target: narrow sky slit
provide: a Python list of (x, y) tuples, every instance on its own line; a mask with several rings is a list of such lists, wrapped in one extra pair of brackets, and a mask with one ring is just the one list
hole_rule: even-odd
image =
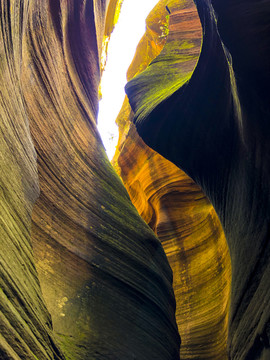
[(100, 133), (109, 159), (111, 160), (114, 154), (118, 139), (118, 129), (115, 121), (123, 102), (125, 94), (124, 89), (126, 82), (126, 72), (134, 56), (137, 45), (145, 31), (145, 20), (148, 14), (156, 4), (158, 0), (124, 0), (118, 22), (111, 36), (110, 42), (108, 46), (108, 56), (105, 70), (102, 77), (101, 84), (102, 99), (99, 104), (98, 127)]

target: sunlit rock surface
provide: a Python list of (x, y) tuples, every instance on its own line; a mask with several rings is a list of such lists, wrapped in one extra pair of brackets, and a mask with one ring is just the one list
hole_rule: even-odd
[(200, 185), (214, 206), (223, 226), (230, 251), (232, 266), (232, 286), (229, 324), (228, 353), (229, 359), (270, 359), (269, 341), (270, 335), (270, 291), (269, 280), (270, 270), (269, 257), (270, 253), (269, 230), (270, 205), (269, 180), (269, 116), (270, 112), (269, 93), (270, 76), (269, 21), (270, 5), (269, 1), (213, 1), (214, 11), (210, 0), (196, 1), (203, 30), (203, 44), (198, 64), (192, 73), (183, 73), (178, 56), (179, 42), (175, 42), (174, 46), (167, 44), (162, 53), (150, 66), (147, 70), (129, 82), (127, 91), (131, 105), (135, 113), (134, 121), (139, 133), (147, 144), (180, 167)]
[[(107, 1), (74, 1), (15, 0), (0, 2), (1, 28), (0, 33), (1, 69), (0, 97), (1, 135), (0, 139), (1, 239), (1, 285), (0, 296), (1, 312), (0, 359), (68, 359), (178, 359), (180, 341), (175, 320), (175, 302), (171, 284), (172, 273), (159, 240), (141, 218), (132, 204), (124, 187), (108, 160), (96, 129), (96, 118), (98, 106), (99, 64), (101, 57), (101, 42), (104, 30)], [(109, 20), (114, 13), (110, 9)], [(35, 265), (32, 251), (34, 247)]]
[[(135, 127), (132, 123), (133, 113), (126, 98), (117, 120), (120, 132), (119, 142), (113, 163), (121, 177), (128, 191), (132, 201), (141, 215), (157, 234), (164, 248), (173, 271), (173, 283), (176, 299), (176, 318), (181, 338), (181, 359), (226, 359), (228, 306), (230, 286), (230, 260), (226, 241), (220, 224), (214, 209), (201, 190), (187, 175), (173, 164), (148, 147), (137, 134)], [(178, 57), (182, 57), (181, 66), (181, 71), (193, 71), (199, 55), (201, 46), (201, 26), (195, 5), (192, 1), (180, 5), (175, 1), (169, 3), (170, 17), (170, 32), (168, 37), (168, 13), (165, 7), (167, 1), (160, 1), (147, 18), (147, 30), (138, 47), (132, 64), (128, 71), (128, 80), (145, 69), (151, 60), (155, 58), (161, 50), (166, 40), (168, 45), (178, 40), (181, 45), (178, 50)], [(147, 82), (152, 80), (147, 78)]]

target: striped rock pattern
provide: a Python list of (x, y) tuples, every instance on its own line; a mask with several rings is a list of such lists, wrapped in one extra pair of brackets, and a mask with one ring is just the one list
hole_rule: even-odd
[[(132, 108), (135, 113), (134, 121), (140, 135), (146, 143), (186, 172), (201, 187), (212, 203), (221, 221), (229, 248), (231, 258), (232, 274), (228, 342), (228, 355), (230, 359), (270, 359), (270, 289), (269, 285), (270, 265), (270, 248), (269, 235), (270, 213), (269, 124), (270, 104), (269, 99), (270, 65), (269, 23), (270, 5), (269, 1), (238, 0), (225, 2), (220, 0), (203, 0), (196, 3), (203, 30), (203, 43), (197, 65), (187, 78), (181, 71), (181, 64), (177, 57), (178, 43), (163, 49), (171, 55), (158, 57), (147, 69), (129, 82), (126, 88)], [(151, 78), (151, 84), (147, 85), (147, 78)], [(177, 67), (179, 77), (175, 77)], [(169, 81), (172, 73), (173, 80)]]
[[(227, 359), (227, 342), (228, 307), (230, 287), (230, 258), (224, 234), (217, 216), (211, 204), (202, 191), (187, 175), (173, 164), (148, 147), (139, 136), (132, 122), (135, 117), (126, 98), (117, 120), (120, 131), (120, 137), (113, 163), (121, 177), (137, 210), (158, 236), (163, 246), (173, 271), (173, 283), (176, 299), (176, 319), (182, 342), (180, 351), (181, 359)], [(160, 52), (166, 39), (166, 47), (175, 42), (179, 41), (178, 56), (181, 61), (181, 71), (192, 72), (197, 62), (201, 46), (201, 26), (195, 5), (192, 1), (175, 2), (160, 1), (147, 18), (147, 29), (137, 48), (136, 54), (127, 74), (129, 80), (142, 71)], [(165, 48), (157, 60), (162, 59), (167, 56)], [(166, 3), (171, 13), (168, 25), (168, 13), (165, 8)], [(167, 25), (170, 34), (165, 34)], [(144, 81), (152, 81), (149, 76)]]
[(0, 86), (0, 200), (0, 233), (1, 241), (0, 264), (0, 359), (63, 359), (61, 352), (56, 344), (52, 329), (51, 319), (42, 297), (36, 269), (34, 263), (30, 237), (31, 217), (33, 206), (39, 194), (39, 185), (37, 171), (36, 154), (30, 134), (28, 118), (21, 86), (22, 41), (23, 29), (27, 21), (27, 2), (18, 5), (14, 2), (0, 1), (0, 75), (1, 79)]
[(83, 0), (9, 0), (1, 0), (0, 5), (1, 28), (0, 33), (0, 70), (1, 74), (0, 95), (1, 136), (0, 141), (1, 171), (0, 175), (1, 203), (1, 278), (0, 359), (165, 359), (178, 359), (180, 340), (175, 320), (175, 302), (172, 287), (172, 273), (159, 240), (142, 219), (132, 204), (124, 187), (108, 160), (96, 128), (96, 117), (98, 109), (98, 89), (100, 77), (101, 41), (110, 25), (118, 2)]

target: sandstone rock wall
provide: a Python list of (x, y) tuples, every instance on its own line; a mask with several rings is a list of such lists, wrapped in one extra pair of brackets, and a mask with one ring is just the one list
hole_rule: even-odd
[[(151, 359), (179, 359), (179, 337), (175, 320), (175, 306), (171, 270), (159, 240), (141, 218), (132, 204), (124, 187), (108, 160), (96, 128), (96, 118), (98, 107), (98, 90), (100, 75), (101, 41), (105, 26), (105, 17), (109, 3), (102, 1), (54, 1), (33, 0), (25, 1), (4, 1), (0, 1), (1, 33), (1, 51), (0, 68), (2, 79), (0, 87), (1, 141), (1, 303), (1, 359)], [(113, 13), (109, 12), (109, 22)]]
[(24, 28), (27, 22), (27, 2), (19, 4), (14, 2), (0, 1), (0, 78), (0, 127), (1, 131), (0, 140), (0, 235), (1, 239), (0, 266), (0, 359), (63, 359), (61, 353), (55, 342), (54, 336), (52, 332), (51, 320), (41, 295), (40, 287), (34, 263), (30, 237), (31, 217), (33, 206), (39, 194), (39, 185), (37, 171), (36, 154), (30, 134), (28, 118), (21, 86), (22, 38)]
[[(230, 251), (232, 267), (232, 285), (228, 345), (229, 359), (269, 359), (269, 318), (270, 314), (269, 261), (269, 221), (270, 215), (269, 192), (269, 77), (270, 52), (269, 45), (269, 1), (231, 1), (227, 2), (203, 0), (196, 3), (203, 29), (203, 43), (197, 66), (186, 78), (181, 72), (181, 63), (176, 56), (179, 44), (165, 46), (163, 53), (142, 73), (130, 81), (126, 88), (131, 105), (135, 113), (134, 121), (138, 131), (146, 143), (185, 171), (200, 185), (214, 206), (223, 226)], [(178, 77), (174, 78), (177, 67)], [(147, 85), (150, 77), (152, 84)], [(168, 52), (171, 56), (162, 56)], [(170, 82), (170, 74), (174, 80)]]
[[(230, 284), (230, 258), (224, 234), (217, 216), (212, 206), (200, 188), (183, 171), (148, 147), (141, 139), (132, 123), (134, 115), (126, 98), (117, 120), (120, 131), (120, 137), (113, 163), (121, 177), (137, 210), (158, 236), (164, 248), (173, 271), (173, 283), (176, 299), (176, 320), (182, 340), (180, 354), (182, 359), (227, 359), (227, 327)], [(127, 74), (128, 80), (145, 69), (149, 63), (157, 57), (165, 43), (169, 50), (164, 49), (156, 61), (172, 56), (169, 49), (177, 40), (178, 46), (174, 53), (179, 60), (180, 74), (192, 72), (198, 60), (201, 46), (201, 25), (194, 2), (190, 1), (180, 3), (176, 1), (160, 1), (147, 18), (147, 29), (137, 48), (136, 54)], [(152, 73), (147, 77), (146, 71), (145, 83), (152, 82)], [(161, 69), (157, 70), (157, 76), (164, 76)], [(166, 8), (166, 3), (171, 13), (170, 18)], [(179, 77), (172, 75), (175, 82)]]

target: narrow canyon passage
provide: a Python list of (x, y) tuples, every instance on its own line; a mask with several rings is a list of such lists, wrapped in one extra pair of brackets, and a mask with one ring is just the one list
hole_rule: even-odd
[(126, 96), (116, 121), (119, 128), (119, 139), (112, 162), (108, 159), (97, 128), (97, 122), (104, 44), (110, 37), (119, 15), (122, 0), (0, 0), (0, 243), (0, 359), (6, 360), (119, 360), (175, 360), (179, 359), (210, 360), (264, 360), (270, 358), (269, 218), (270, 214), (269, 191), (269, 96), (270, 72), (269, 23), (270, 1), (214, 0), (159, 0), (147, 18), (146, 29), (127, 73)]

